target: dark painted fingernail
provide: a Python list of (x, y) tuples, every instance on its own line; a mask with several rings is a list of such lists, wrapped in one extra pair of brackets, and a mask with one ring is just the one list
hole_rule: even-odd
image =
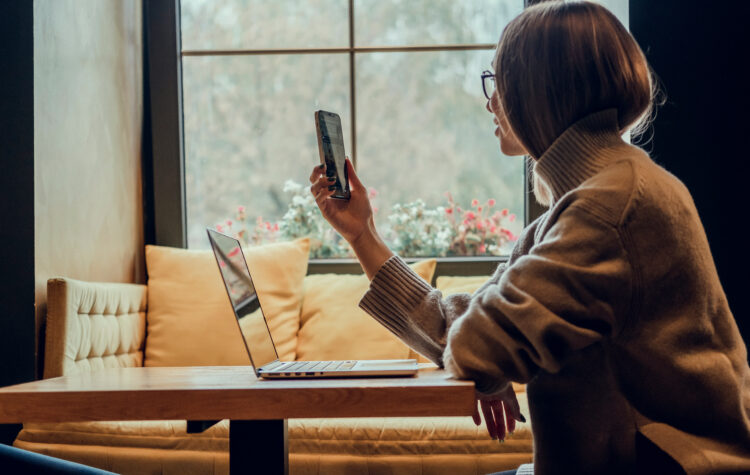
[(319, 169), (323, 169), (325, 166), (325, 164), (320, 164), (318, 167)]
[(335, 177), (331, 176), (329, 178), (328, 176), (328, 180), (329, 182), (333, 182), (337, 179)]
[(524, 423), (526, 423), (526, 418), (522, 415), (524, 414), (520, 414), (520, 421)]
[(336, 186), (334, 185), (330, 185), (332, 186), (328, 186), (328, 190), (331, 191), (335, 190), (336, 188)]

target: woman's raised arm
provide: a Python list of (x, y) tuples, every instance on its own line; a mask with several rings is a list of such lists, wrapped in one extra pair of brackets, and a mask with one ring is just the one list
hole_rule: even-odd
[(380, 268), (393, 254), (378, 234), (374, 223), (373, 214), (366, 188), (359, 179), (348, 157), (346, 163), (350, 186), (351, 198), (347, 201), (329, 198), (334, 192), (332, 184), (336, 179), (327, 175), (325, 163), (315, 167), (310, 175), (311, 191), (323, 216), (350, 244), (367, 276), (371, 280)]

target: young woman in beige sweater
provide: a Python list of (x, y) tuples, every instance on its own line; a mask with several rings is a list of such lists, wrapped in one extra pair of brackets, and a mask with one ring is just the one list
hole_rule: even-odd
[(535, 473), (750, 473), (750, 374), (746, 351), (718, 277), (702, 225), (689, 192), (678, 179), (652, 161), (645, 151), (624, 141), (621, 136), (648, 120), (653, 103), (653, 83), (644, 54), (622, 24), (605, 7), (586, 1), (550, 2), (527, 8), (504, 29), (488, 78), (497, 88), (484, 84), (501, 149), (507, 155), (531, 155), (536, 198), (550, 209), (524, 229), (509, 258), (475, 294), (444, 295), (417, 276), (379, 238), (365, 189), (348, 160), (351, 201), (331, 200), (325, 170), (317, 167), (311, 175), (311, 190), (326, 220), (349, 241), (372, 284), (359, 305), (404, 341), (458, 378), (473, 380), (490, 436), (500, 438), (522, 418), (510, 382), (526, 383), (535, 445), (534, 468)]

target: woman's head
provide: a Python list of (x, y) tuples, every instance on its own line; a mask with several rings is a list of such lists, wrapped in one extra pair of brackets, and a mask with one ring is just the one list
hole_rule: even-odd
[(550, 1), (527, 8), (507, 25), (501, 37), (494, 61), (497, 102), (520, 144), (535, 158), (539, 158), (558, 136), (574, 123), (591, 113), (610, 108), (617, 108), (621, 133), (650, 117), (654, 85), (645, 56), (634, 39), (612, 13), (600, 5), (587, 1)]

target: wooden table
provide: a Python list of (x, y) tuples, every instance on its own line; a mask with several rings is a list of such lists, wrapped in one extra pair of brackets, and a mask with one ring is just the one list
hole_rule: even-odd
[(475, 406), (474, 383), (449, 379), (445, 371), (423, 370), (415, 377), (399, 378), (362, 378), (270, 381), (258, 380), (250, 367), (140, 367), (108, 369), (49, 379), (0, 388), (0, 423), (185, 419), (189, 421), (211, 421), (230, 419), (230, 472), (249, 473), (251, 468), (268, 467), (267, 473), (288, 473), (287, 418), (450, 416), (471, 415)]

